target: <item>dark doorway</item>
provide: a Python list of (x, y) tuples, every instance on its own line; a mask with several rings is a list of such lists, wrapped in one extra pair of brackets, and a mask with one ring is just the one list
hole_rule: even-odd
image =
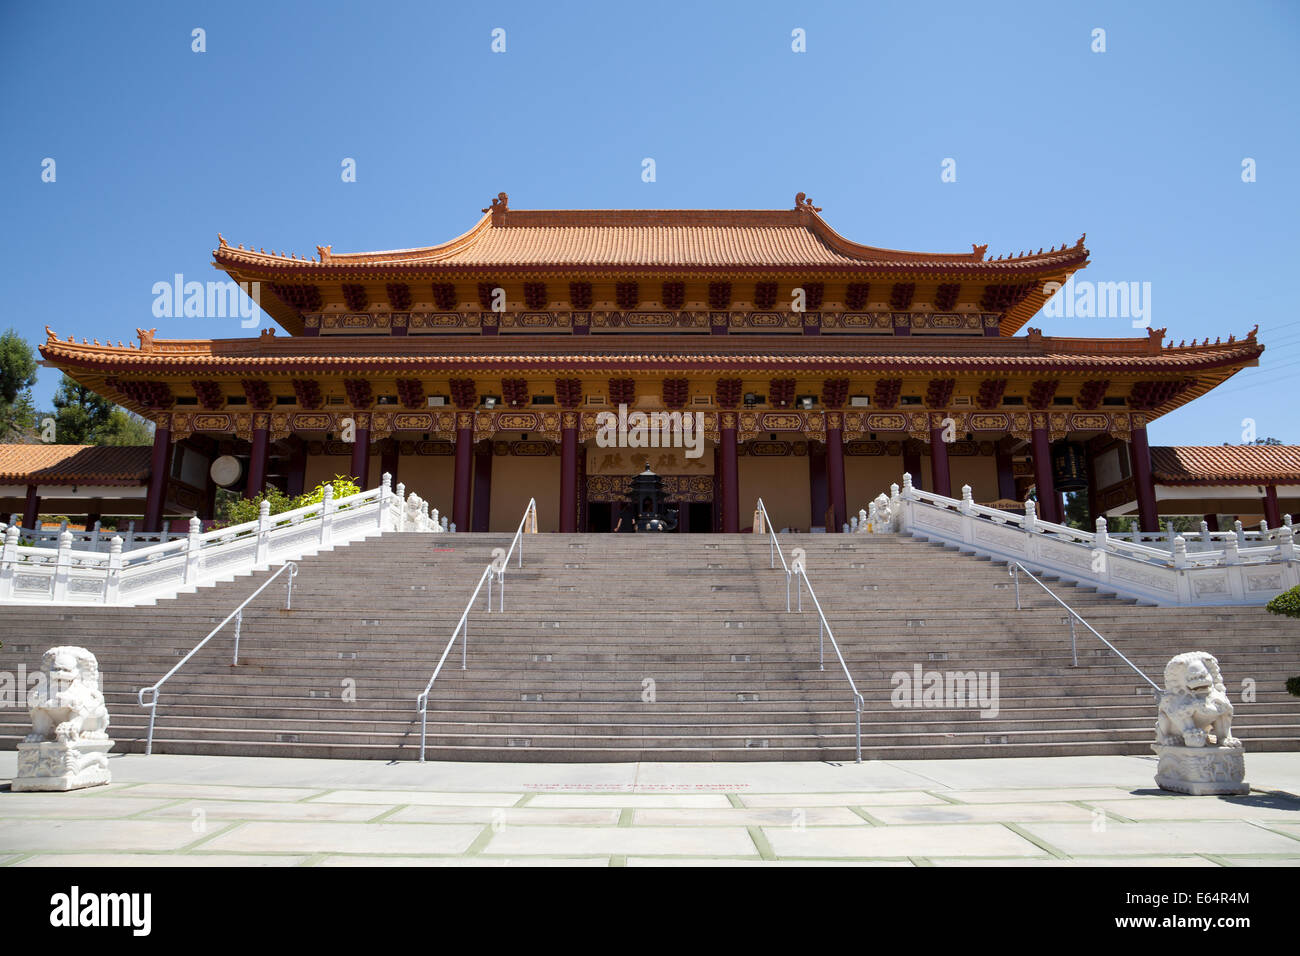
[(708, 533), (714, 530), (713, 504), (709, 502), (693, 502), (683, 505), (684, 531), (691, 533)]
[(613, 506), (607, 502), (588, 502), (587, 531), (595, 533), (607, 533), (611, 531), (613, 526)]

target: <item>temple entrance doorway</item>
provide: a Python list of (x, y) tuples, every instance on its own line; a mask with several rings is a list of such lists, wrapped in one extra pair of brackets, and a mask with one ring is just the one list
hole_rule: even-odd
[(714, 530), (713, 502), (695, 502), (685, 503), (681, 508), (679, 530), (686, 533), (708, 533)]

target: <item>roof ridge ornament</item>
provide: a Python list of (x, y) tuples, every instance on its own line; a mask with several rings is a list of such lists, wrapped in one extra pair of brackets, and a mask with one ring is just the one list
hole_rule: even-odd
[(495, 216), (500, 213), (508, 211), (508, 197), (507, 193), (503, 191), (498, 193), (498, 197), (492, 200), (490, 206), (482, 209), (483, 213), (491, 213)]
[(219, 246), (224, 249), (228, 247), (228, 243), (220, 232), (218, 232)]
[(972, 243), (972, 257), (977, 261), (983, 261), (988, 248), (988, 243), (980, 244)]
[(328, 245), (316, 245), (321, 262), (325, 263), (331, 258), (332, 244)]
[(154, 335), (156, 332), (156, 328), (146, 330), (137, 328), (137, 333), (139, 337), (141, 351), (152, 351), (154, 347)]
[(815, 213), (820, 213), (823, 207), (818, 207), (814, 205), (812, 200), (803, 192), (797, 192), (795, 199), (795, 210), (805, 209)]

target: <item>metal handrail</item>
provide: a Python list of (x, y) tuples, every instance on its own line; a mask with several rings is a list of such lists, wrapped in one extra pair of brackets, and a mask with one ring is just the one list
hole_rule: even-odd
[(1018, 561), (1010, 561), (1008, 569), (1009, 576), (1012, 576), (1015, 584), (1016, 610), (1022, 610), (1019, 585), (1019, 572), (1022, 571), (1070, 614), (1071, 643), (1073, 666), (1078, 666), (1075, 620), (1077, 620), (1131, 668), (1136, 673), (1152, 687), (1157, 697), (1163, 695), (1163, 689), (1132, 662), (1083, 618), (1040, 580), (1031, 571)]
[[(787, 613), (790, 609), (789, 581), (794, 577), (799, 597), (797, 610), (802, 613), (802, 588), (799, 584), (799, 577), (807, 585), (819, 618), (819, 669), (824, 671), (824, 637), (829, 636), (834, 650), (853, 693), (855, 705), (855, 762), (862, 763), (861, 728), (862, 713), (865, 703), (863, 695), (859, 692), (847, 666), (831, 628), (808, 577), (802, 556), (793, 558), (791, 564), (787, 564), (762, 499), (758, 498), (757, 506), (770, 533), (772, 550), (779, 556), (787, 575)], [(774, 559), (771, 566), (775, 568)]]
[(760, 497), (757, 502), (757, 508), (761, 513), (770, 538), (770, 568), (775, 570), (775, 557), (779, 556), (787, 578), (787, 612), (791, 611), (790, 588), (791, 572), (778, 542), (774, 528), (763, 501)]
[[(280, 575), (288, 571), (287, 588), (285, 610), (291, 610), (292, 585), (298, 570), (296, 562), (288, 562), (276, 571), (224, 619), (215, 628), (161, 678), (153, 684), (138, 691), (137, 698), (139, 705), (148, 709), (150, 714), (145, 755), (151, 755), (156, 716), (156, 711), (162, 685), (196, 654), (233, 619), (235, 623), (234, 649), (232, 665), (238, 665), (239, 642), (242, 628), (242, 615), (244, 608), (266, 589)], [(153, 695), (146, 704), (145, 696), (148, 692)]]
[(530, 514), (536, 522), (537, 509), (535, 499), (530, 498), (509, 550), (494, 549), (492, 561), (484, 568), (460, 618), (447, 643), (430, 679), (425, 688), (417, 697), (417, 712), (421, 718), (420, 762), (425, 762), (427, 730), (427, 706), (432, 687), (458, 637), (462, 638), (462, 670), (467, 669), (467, 627), (469, 614), (486, 580), (488, 586), (486, 611), (491, 614), (492, 601), (491, 584), (493, 577), (497, 578), (500, 593), (498, 610), (504, 612), (504, 573), (517, 544), (519, 548), (518, 566), (522, 567), (523, 550), (522, 545), (522, 536)]

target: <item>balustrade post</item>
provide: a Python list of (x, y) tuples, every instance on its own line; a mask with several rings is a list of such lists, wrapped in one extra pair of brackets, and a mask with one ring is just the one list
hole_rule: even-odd
[(257, 539), (254, 565), (263, 565), (268, 561), (269, 555), (270, 505), (269, 501), (264, 499), (259, 506), (259, 512), (257, 532)]
[(333, 491), (332, 485), (326, 484), (323, 489), (320, 518), (320, 547), (324, 549), (330, 546), (332, 538), (332, 526), (334, 510)]
[(120, 580), (122, 567), (123, 539), (117, 534), (110, 541), (109, 555), (104, 592), (104, 603), (108, 605), (114, 605), (118, 603), (120, 591)]
[(1243, 523), (1239, 519), (1234, 521), (1233, 527), (1236, 539), (1235, 548), (1240, 548), (1245, 546), (1245, 535)]
[(916, 497), (910, 472), (904, 472), (903, 479), (902, 494), (905, 499), (913, 499)]
[(1238, 537), (1230, 537), (1225, 543), (1225, 564), (1231, 566), (1240, 564)]
[(1037, 530), (1037, 519), (1036, 506), (1034, 500), (1027, 500), (1025, 503), (1025, 513), (1023, 523), (1023, 527), (1027, 534), (1030, 534)]
[(395, 493), (395, 497), (397, 509), (397, 530), (402, 531), (411, 530), (407, 527), (406, 498), (405, 483), (399, 482), (396, 486)]
[(388, 523), (388, 507), (392, 492), (391, 485), (392, 477), (390, 473), (386, 472), (381, 476), (380, 491), (378, 502), (377, 528), (382, 532), (387, 529)]
[(1093, 538), (1093, 545), (1095, 549), (1108, 550), (1108, 526), (1107, 519), (1103, 517), (1097, 517), (1095, 524), (1095, 530)]
[(973, 512), (974, 505), (971, 486), (968, 483), (961, 488), (961, 496), (960, 509), (961, 513), (969, 515)]
[(127, 535), (124, 544), (124, 550), (130, 550), (134, 547), (135, 525), (135, 520), (128, 521)]
[(1291, 525), (1284, 525), (1279, 532), (1277, 545), (1279, 556), (1283, 561), (1289, 562), (1295, 559), (1294, 535)]
[(1174, 563), (1174, 567), (1179, 569), (1186, 568), (1188, 564), (1186, 541), (1181, 535), (1175, 537), (1172, 551)]
[(201, 520), (194, 516), (189, 522), (184, 580), (186, 584), (197, 580), (201, 542), (200, 537), (202, 525)]
[(19, 529), (16, 523), (11, 525), (5, 530), (3, 548), (0, 554), (0, 599), (12, 598), (18, 558), (17, 552), (19, 536)]
[(53, 600), (57, 602), (66, 600), (71, 562), (72, 533), (65, 530), (60, 533), (58, 540), (58, 549), (53, 591)]

